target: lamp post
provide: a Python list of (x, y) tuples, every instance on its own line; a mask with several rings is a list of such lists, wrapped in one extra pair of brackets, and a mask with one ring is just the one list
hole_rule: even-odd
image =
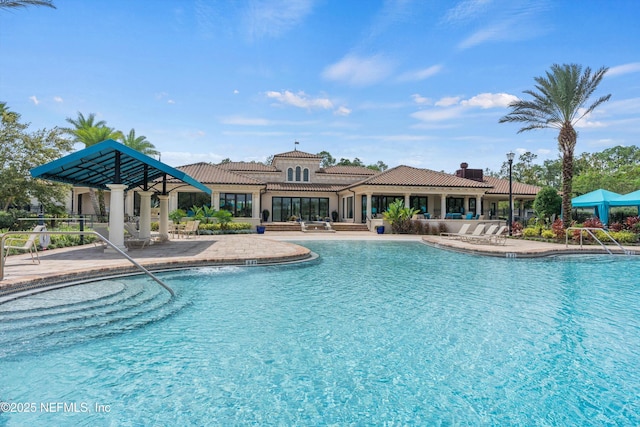
[(513, 161), (515, 154), (511, 151), (507, 153), (507, 157), (509, 165), (509, 209), (508, 224), (509, 236), (512, 236), (513, 210), (513, 203), (512, 180), (512, 167)]

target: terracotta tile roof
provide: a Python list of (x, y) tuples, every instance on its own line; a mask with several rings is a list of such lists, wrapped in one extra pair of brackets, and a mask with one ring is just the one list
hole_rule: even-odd
[(438, 172), (427, 169), (421, 169), (402, 165), (389, 169), (374, 176), (347, 187), (346, 188), (364, 184), (371, 185), (415, 186), (436, 187), (490, 188), (489, 184), (458, 177), (442, 172)]
[(323, 157), (319, 155), (296, 150), (292, 150), (294, 151), (291, 151), (274, 155), (274, 158), (280, 158), (278, 157), (287, 158), (303, 158), (316, 159), (321, 160)]
[(380, 172), (364, 167), (356, 166), (347, 166), (338, 165), (325, 168), (317, 170), (318, 173), (335, 174), (357, 175), (370, 176), (374, 175)]
[(267, 183), (267, 191), (289, 191), (312, 192), (336, 192), (344, 188), (344, 185), (324, 184), (315, 184), (293, 183)]
[(215, 166), (226, 170), (240, 172), (255, 171), (262, 172), (260, 171), (269, 172), (276, 172), (277, 170), (274, 166), (266, 165), (262, 163), (256, 162), (228, 162), (226, 163), (216, 164)]
[[(484, 176), (484, 182), (494, 187), (488, 191), (487, 194), (500, 194), (509, 195), (509, 180), (501, 179), (488, 176)], [(520, 195), (528, 195), (535, 196), (541, 189), (541, 187), (536, 186), (513, 181), (512, 184), (512, 190), (513, 194)]]
[[(196, 180), (205, 184), (239, 184), (260, 185), (264, 185), (264, 183), (256, 179), (239, 174), (219, 167), (219, 166), (204, 162), (203, 162), (177, 167), (176, 169), (183, 171)], [(176, 180), (168, 180), (172, 182)]]

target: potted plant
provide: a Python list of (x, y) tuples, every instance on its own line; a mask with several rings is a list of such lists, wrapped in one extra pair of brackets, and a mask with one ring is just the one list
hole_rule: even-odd
[(339, 215), (337, 211), (336, 212), (335, 210), (331, 212), (331, 217), (333, 221), (333, 222), (337, 222), (338, 220)]
[(269, 210), (265, 209), (262, 212), (262, 220), (263, 222), (267, 222), (270, 215), (270, 214)]
[(383, 225), (379, 225), (375, 227), (376, 229), (377, 234), (384, 234), (385, 230), (385, 226)]

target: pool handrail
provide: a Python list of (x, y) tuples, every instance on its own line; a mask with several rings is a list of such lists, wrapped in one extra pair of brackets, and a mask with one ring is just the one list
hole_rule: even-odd
[[(592, 230), (596, 231), (600, 231), (604, 233), (625, 255), (630, 255), (630, 251), (626, 249), (610, 235), (608, 231), (602, 228), (586, 227), (569, 227), (566, 229), (567, 233), (566, 234), (565, 247), (568, 247), (569, 230), (578, 230), (585, 231), (596, 241), (604, 248), (609, 255), (613, 254), (609, 248), (601, 241), (596, 237)], [(580, 231), (580, 247), (582, 250), (583, 244), (583, 235)]]
[(141, 265), (106, 238), (95, 231), (89, 230), (83, 231), (39, 231), (35, 232), (31, 231), (10, 231), (2, 234), (2, 238), (0, 240), (0, 281), (4, 280), (4, 269), (5, 265), (4, 256), (5, 237), (12, 235), (29, 235), (33, 234), (48, 235), (78, 235), (91, 234), (97, 237), (110, 247), (130, 261), (133, 265), (150, 277), (169, 292), (173, 298), (175, 296), (175, 292), (167, 285), (148, 270)]

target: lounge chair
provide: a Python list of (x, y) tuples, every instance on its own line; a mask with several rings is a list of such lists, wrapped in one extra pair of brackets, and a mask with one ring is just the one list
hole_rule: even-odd
[(200, 220), (189, 220), (186, 224), (184, 228), (185, 229), (180, 230), (180, 233), (184, 234), (187, 239), (191, 235), (195, 236), (199, 235), (198, 229), (199, 223), (200, 225)]
[(125, 246), (133, 248), (139, 248), (143, 249), (145, 246), (149, 245), (151, 241), (151, 237), (143, 238), (141, 237), (139, 232), (133, 223), (125, 223), (124, 227), (130, 237), (125, 240)]
[(454, 239), (460, 238), (460, 237), (465, 235), (472, 224), (468, 223), (464, 223), (461, 227), (459, 231), (454, 233), (448, 232), (444, 232), (440, 233), (440, 236), (446, 237)]
[[(109, 239), (109, 235), (108, 226), (94, 225), (93, 227), (93, 231), (97, 232), (101, 236), (108, 240)], [(97, 246), (99, 245), (103, 247), (107, 247), (108, 245), (101, 239), (96, 237), (96, 240), (94, 240), (94, 245)]]
[(464, 240), (471, 243), (475, 243), (500, 244), (504, 244), (506, 241), (506, 236), (503, 234), (506, 229), (506, 226), (502, 226), (499, 230), (497, 225), (492, 225), (488, 228), (486, 233), (475, 236), (470, 235), (464, 238)]
[[(35, 233), (45, 230), (45, 225), (37, 225), (32, 231), (26, 239), (18, 237), (14, 238), (6, 238), (4, 248), (5, 254), (4, 252), (5, 262), (8, 255), (9, 249), (12, 249), (22, 251), (29, 251), (33, 262), (35, 263), (37, 258), (37, 263), (40, 264), (39, 256), (37, 250), (36, 239), (39, 235)], [(35, 252), (35, 258), (33, 257)]]

